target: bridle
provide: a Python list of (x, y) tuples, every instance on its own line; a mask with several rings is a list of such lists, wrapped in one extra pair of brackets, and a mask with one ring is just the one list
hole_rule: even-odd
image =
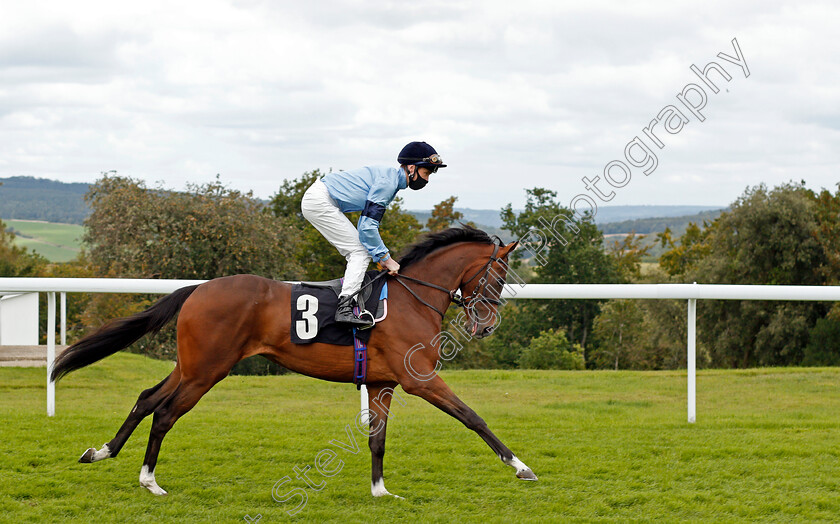
[[(452, 302), (466, 311), (473, 302), (477, 301), (492, 304), (498, 306), (502, 304), (500, 300), (484, 296), (484, 291), (487, 285), (487, 278), (494, 262), (503, 260), (497, 256), (500, 246), (498, 243), (494, 242), (494, 249), (488, 261), (480, 268), (468, 279), (460, 284), (458, 288), (454, 289), (449, 289), (430, 282), (400, 274), (394, 275), (395, 281), (401, 285), (422, 304), (430, 308), (439, 314), (443, 318), (445, 313), (422, 298), (403, 281), (406, 280), (447, 293)], [(463, 298), (459, 292), (466, 285), (476, 279), (481, 274), (479, 281), (480, 285), (475, 288), (469, 297)]]

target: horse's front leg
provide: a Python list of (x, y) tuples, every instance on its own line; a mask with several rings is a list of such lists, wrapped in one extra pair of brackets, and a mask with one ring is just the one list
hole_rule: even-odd
[(413, 379), (401, 384), (403, 388), (407, 393), (421, 397), (433, 405), (457, 419), (470, 429), (476, 432), (491, 448), (504, 463), (516, 469), (516, 477), (525, 480), (537, 480), (537, 476), (504, 445), (489, 429), (485, 421), (455, 395), (440, 377), (436, 375), (432, 379), (425, 381)]
[(392, 494), (386, 489), (384, 484), (383, 461), (385, 449), (386, 429), (391, 401), (396, 383), (381, 385), (368, 385), (369, 397), (369, 445), (371, 453), (371, 492), (374, 497), (379, 497), (387, 495), (403, 498)]

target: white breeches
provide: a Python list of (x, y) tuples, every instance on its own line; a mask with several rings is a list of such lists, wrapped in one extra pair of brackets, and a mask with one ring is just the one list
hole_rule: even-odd
[(326, 186), (321, 180), (317, 180), (304, 194), (301, 203), (301, 209), (304, 216), (339, 252), (347, 261), (341, 295), (347, 295), (352, 294), (359, 290), (362, 284), (365, 272), (368, 268), (371, 258), (366, 248), (360, 243), (358, 231), (340, 209), (330, 195)]

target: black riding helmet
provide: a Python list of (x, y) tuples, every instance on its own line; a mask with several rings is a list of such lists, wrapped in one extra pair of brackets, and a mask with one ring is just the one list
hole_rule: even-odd
[(447, 167), (443, 162), (440, 156), (433, 147), (425, 142), (415, 142), (408, 143), (400, 152), (397, 159), (400, 165), (414, 165), (427, 168), (434, 173), (437, 169)]

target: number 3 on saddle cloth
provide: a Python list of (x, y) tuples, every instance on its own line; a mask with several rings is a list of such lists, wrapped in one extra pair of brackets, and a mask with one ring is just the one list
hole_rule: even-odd
[[(367, 363), (367, 344), (372, 329), (359, 330), (340, 323), (336, 323), (334, 319), (342, 284), (342, 278), (323, 282), (302, 282), (293, 284), (291, 295), (291, 342), (297, 344), (306, 344), (316, 342), (354, 347), (355, 358), (354, 373), (354, 382), (358, 387), (365, 382)], [(376, 323), (382, 320), (387, 316), (387, 284), (385, 278), (380, 278), (368, 285), (372, 278), (378, 275), (380, 271), (368, 271), (365, 276), (361, 292), (358, 296), (358, 302), (366, 304), (362, 318), (372, 315)], [(358, 308), (353, 311), (360, 314)]]

